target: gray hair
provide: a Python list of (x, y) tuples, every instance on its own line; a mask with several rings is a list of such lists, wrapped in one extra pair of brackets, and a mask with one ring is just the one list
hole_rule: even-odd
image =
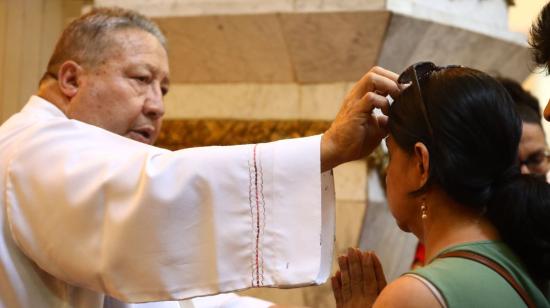
[(64, 61), (72, 60), (80, 64), (95, 65), (101, 61), (105, 56), (110, 45), (110, 37), (108, 34), (121, 29), (137, 29), (145, 31), (155, 36), (167, 51), (167, 44), (165, 36), (156, 24), (150, 19), (134, 11), (120, 8), (96, 8), (88, 13), (83, 15), (70, 23), (64, 30), (47, 65), (47, 69), (40, 82), (49, 77), (56, 78), (60, 66)]

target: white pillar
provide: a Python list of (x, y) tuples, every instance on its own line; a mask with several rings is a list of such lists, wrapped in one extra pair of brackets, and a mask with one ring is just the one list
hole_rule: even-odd
[(52, 52), (57, 39), (69, 16), (78, 16), (84, 0), (80, 1), (58, 0), (0, 0), (0, 122), (4, 121), (23, 106), (30, 95), (36, 92), (39, 80), (45, 70), (49, 58)]

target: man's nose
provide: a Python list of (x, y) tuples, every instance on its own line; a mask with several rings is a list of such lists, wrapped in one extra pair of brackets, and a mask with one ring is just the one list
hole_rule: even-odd
[(164, 115), (165, 111), (164, 106), (162, 89), (158, 86), (154, 86), (149, 95), (145, 103), (144, 108), (144, 114), (148, 117), (154, 120), (160, 118)]

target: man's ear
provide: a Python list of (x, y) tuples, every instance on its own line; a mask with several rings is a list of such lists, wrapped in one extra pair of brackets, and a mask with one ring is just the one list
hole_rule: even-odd
[(417, 142), (414, 146), (414, 153), (415, 161), (419, 176), (420, 181), (419, 188), (425, 185), (429, 178), (430, 165), (429, 156), (429, 152), (426, 146), (422, 142)]
[(70, 99), (77, 94), (80, 82), (79, 78), (81, 78), (83, 69), (79, 64), (71, 60), (64, 62), (60, 67), (58, 71), (58, 83), (60, 90), (64, 95)]

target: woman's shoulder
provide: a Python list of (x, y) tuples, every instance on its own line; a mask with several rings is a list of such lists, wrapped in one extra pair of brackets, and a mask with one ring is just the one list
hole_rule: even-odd
[[(522, 307), (524, 303), (516, 292), (507, 281), (502, 278), (497, 272), (483, 264), (472, 260), (458, 257), (450, 257), (448, 258), (437, 258), (425, 267), (416, 269), (411, 273), (424, 279), (437, 290), (439, 291), (446, 304), (451, 307), (487, 306), (496, 307)], [(506, 261), (513, 264), (514, 262), (508, 259), (507, 253), (502, 254), (498, 253), (486, 253), (484, 246), (489, 246), (491, 251), (492, 249), (500, 250), (500, 245), (487, 245), (488, 243), (477, 243), (468, 245), (466, 250), (475, 251), (493, 259), (499, 263)], [(466, 248), (462, 245), (455, 248)], [(483, 249), (478, 249), (479, 247), (484, 247)]]
[[(376, 300), (374, 307), (402, 307), (409, 308), (424, 307), (431, 308), (429, 307), (439, 308), (443, 306), (434, 291), (422, 280), (412, 275), (404, 275), (394, 281), (385, 287)], [(414, 301), (410, 299), (414, 297)]]

